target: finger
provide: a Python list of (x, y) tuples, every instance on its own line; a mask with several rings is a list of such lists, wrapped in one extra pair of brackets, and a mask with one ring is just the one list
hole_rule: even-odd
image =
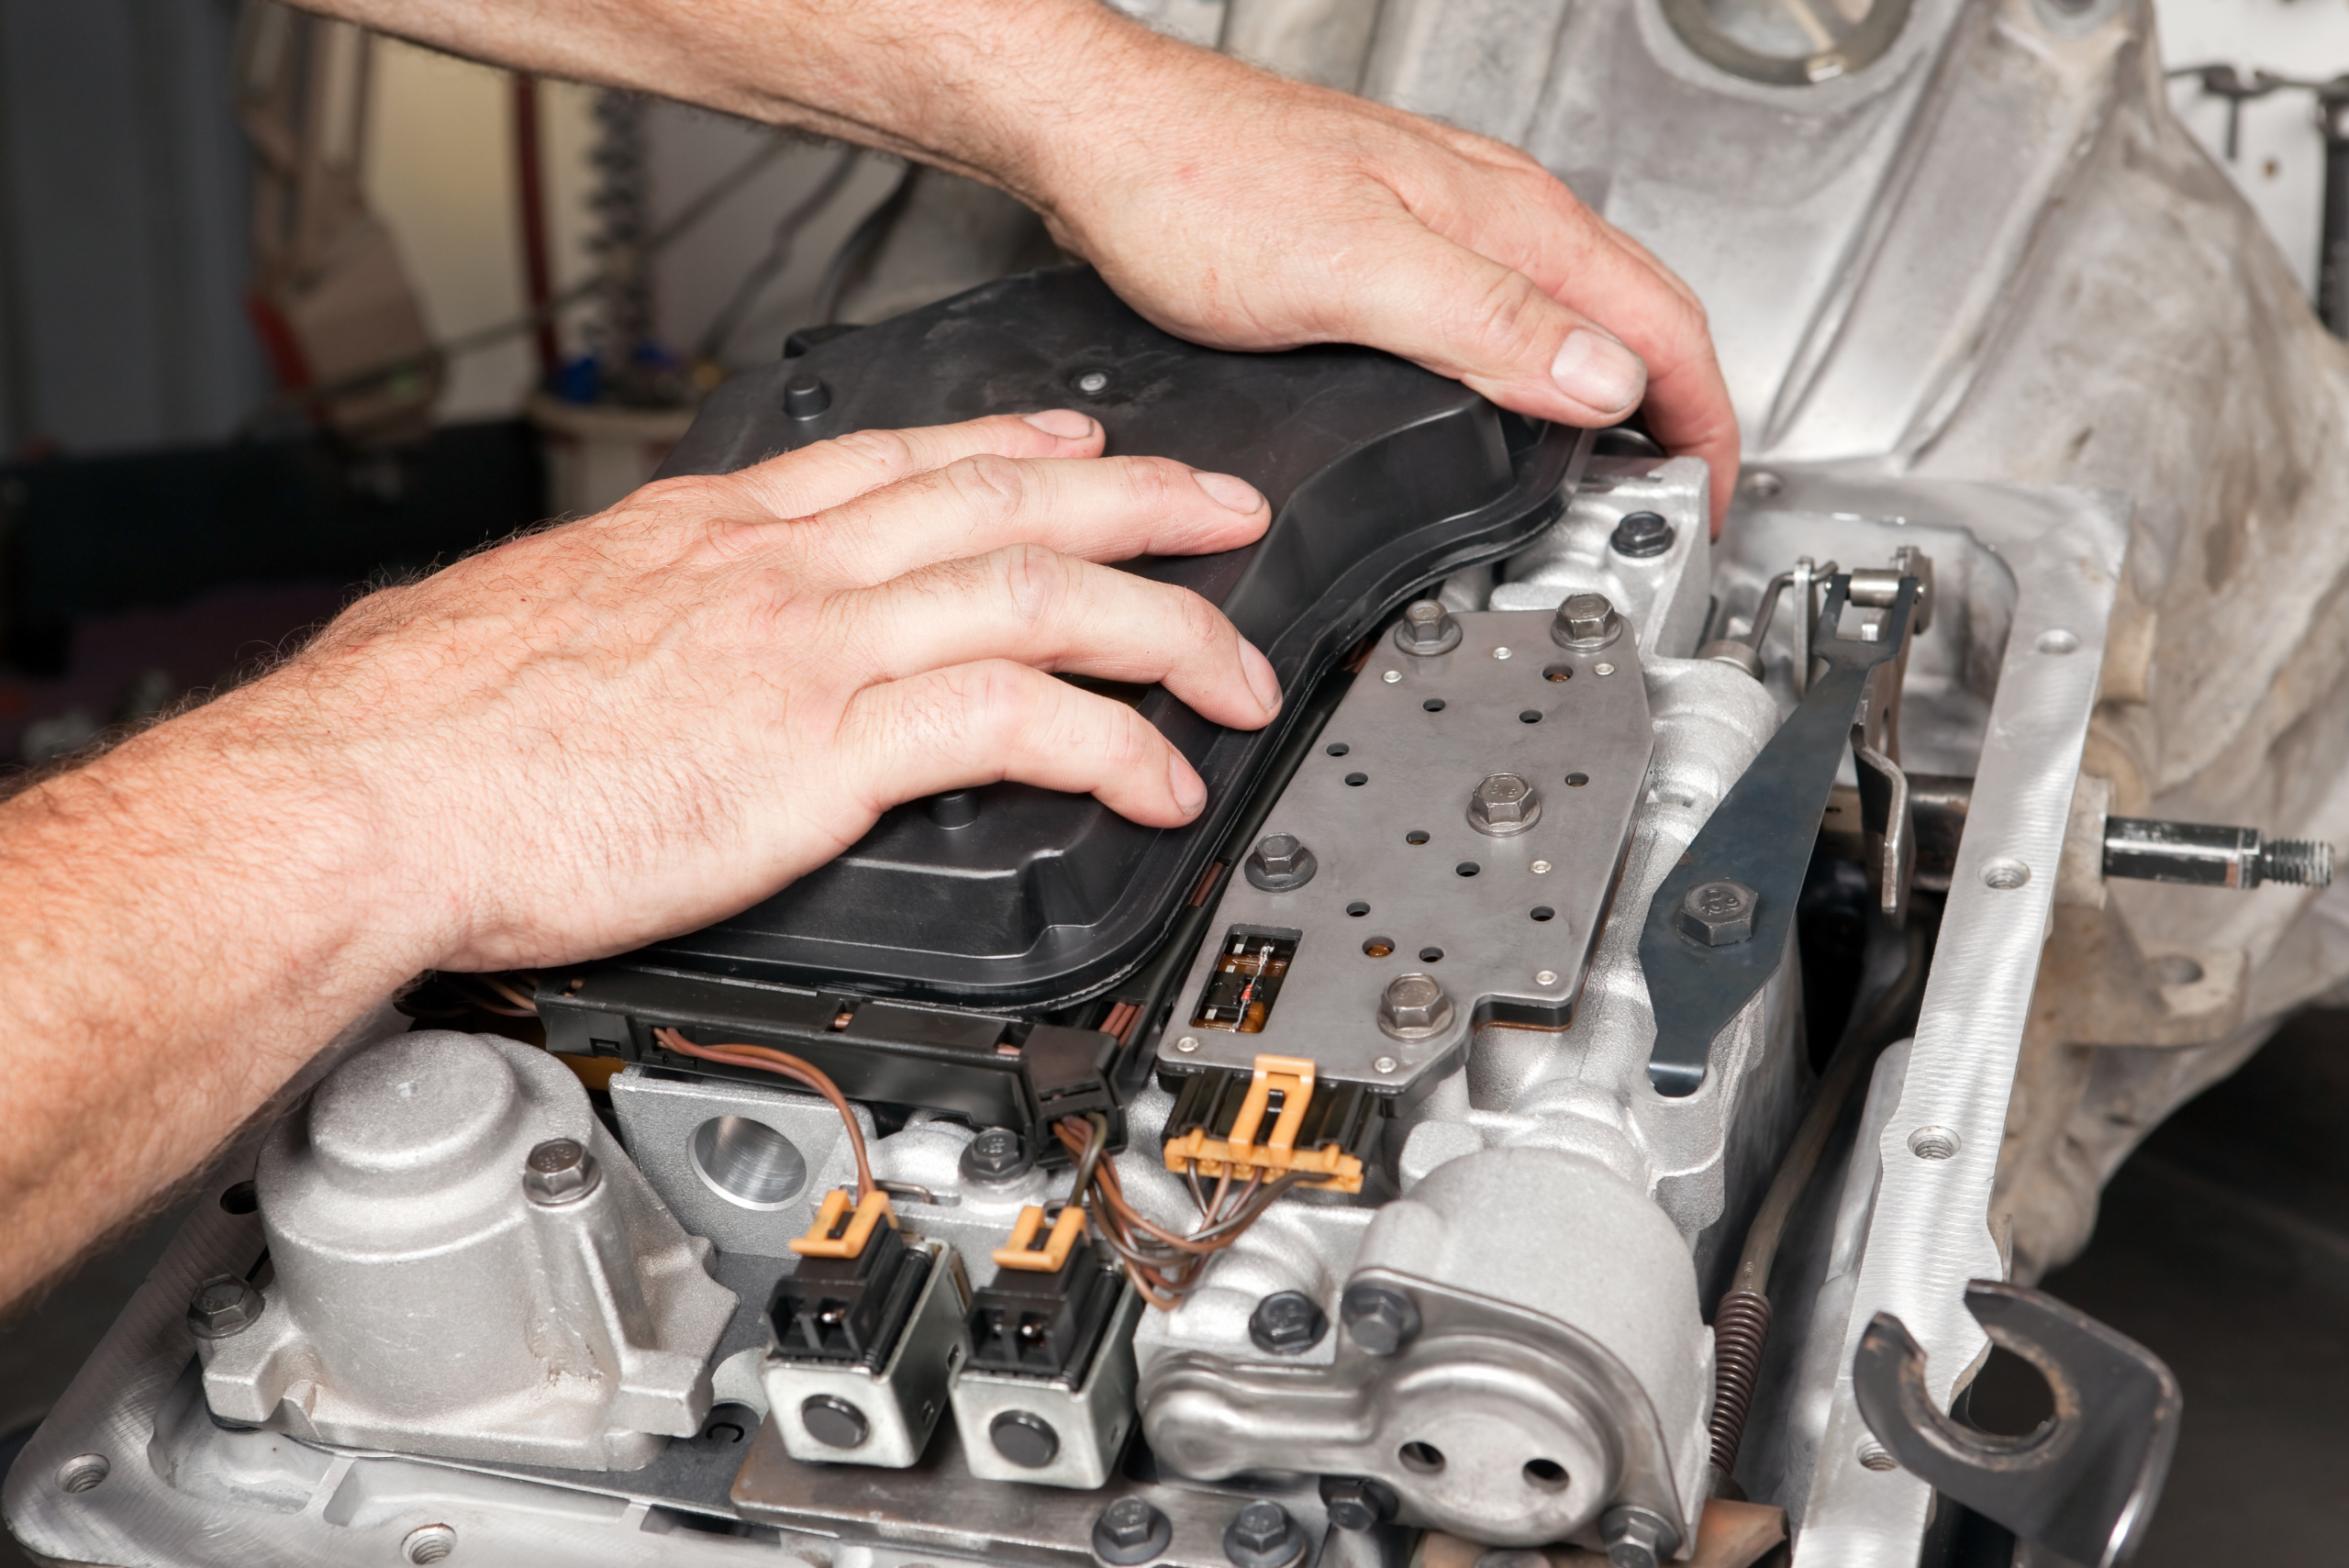
[(841, 595), (827, 606), (825, 645), (854, 651), (869, 679), (901, 680), (928, 670), (1000, 657), (1044, 671), (1069, 671), (1126, 683), (1160, 684), (1210, 721), (1237, 728), (1258, 728), (1279, 711), (1278, 681), (1264, 656), (1243, 639), (1225, 617), (1197, 594), (1033, 545), (1018, 545), (919, 569), (884, 584)]
[(1146, 827), (1173, 828), (1192, 820), (1205, 803), (1206, 790), (1197, 773), (1165, 739), (1133, 709), (1010, 661), (994, 660), (927, 672), (908, 679), (865, 687), (851, 701), (840, 725), (841, 751), (852, 773), (846, 783), (874, 812), (922, 795), (1006, 780), (1095, 796), (1110, 808)]
[(1094, 561), (1122, 560), (1146, 553), (1194, 553), (1234, 548), (1258, 539), (1270, 519), (1269, 506), (1252, 486), (1230, 475), (1200, 473), (1165, 459), (1132, 458), (1016, 462), (992, 455), (969, 458), (862, 496), (795, 528), (790, 541), (818, 586), (827, 589), (882, 583), (940, 560), (980, 555), (1008, 545), (1030, 542)]
[(1097, 421), (1076, 411), (1061, 409), (1019, 416), (1001, 415), (956, 424), (896, 430), (856, 431), (757, 463), (731, 476), (747, 500), (774, 517), (803, 518), (866, 493), (974, 456), (988, 455), (1012, 459), (1084, 458), (1099, 454), (1105, 436)]

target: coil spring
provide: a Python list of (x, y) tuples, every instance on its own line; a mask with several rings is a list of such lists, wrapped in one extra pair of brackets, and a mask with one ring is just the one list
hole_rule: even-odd
[(1716, 1397), (1709, 1425), (1712, 1463), (1722, 1476), (1733, 1472), (1772, 1321), (1772, 1308), (1767, 1296), (1753, 1291), (1732, 1290), (1721, 1297), (1715, 1315)]

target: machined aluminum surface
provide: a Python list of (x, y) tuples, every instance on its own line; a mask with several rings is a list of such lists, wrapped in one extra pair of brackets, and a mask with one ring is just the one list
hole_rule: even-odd
[[(1459, 646), (1440, 655), (1402, 655), (1383, 638), (1265, 821), (1313, 848), (1319, 868), (1306, 885), (1273, 891), (1232, 881), (1158, 1048), (1161, 1069), (1180, 1073), (1218, 1067), (1246, 1073), (1263, 1053), (1312, 1060), (1321, 1077), (1402, 1092), (1456, 1059), (1478, 1026), (1495, 1020), (1556, 1029), (1570, 1021), (1592, 947), (1608, 911), (1631, 816), (1642, 795), (1653, 738), (1638, 651), (1631, 638), (1586, 652), (1558, 646), (1545, 611), (1462, 613)], [(1293, 934), (1294, 956), (1260, 1031), (1243, 1032), (1197, 1012), (1211, 976), (1235, 940), (1245, 948), (1270, 933)], [(1450, 1005), (1431, 1028), (1381, 1029), (1382, 993), (1404, 973), (1423, 973), (1440, 984)], [(1498, 774), (1531, 784), (1539, 814), (1515, 804), (1523, 824), (1479, 808), (1478, 789)]]

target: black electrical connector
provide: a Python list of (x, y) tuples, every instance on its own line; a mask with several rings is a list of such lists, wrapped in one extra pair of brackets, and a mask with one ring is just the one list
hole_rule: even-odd
[(933, 1265), (928, 1253), (907, 1246), (894, 1224), (878, 1225), (858, 1256), (852, 1258), (807, 1257), (778, 1282), (768, 1310), (777, 1355), (787, 1360), (861, 1363), (878, 1372), (885, 1364)]
[(974, 1292), (969, 1321), (974, 1366), (1076, 1384), (1081, 1382), (1125, 1288), (1121, 1276), (1106, 1269), (1089, 1239), (1077, 1241), (1057, 1272), (1000, 1268), (989, 1286)]

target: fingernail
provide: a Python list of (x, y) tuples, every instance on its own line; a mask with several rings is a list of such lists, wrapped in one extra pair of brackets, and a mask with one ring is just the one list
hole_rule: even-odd
[(1252, 514), (1264, 504), (1263, 498), (1255, 488), (1238, 477), (1215, 472), (1196, 472), (1194, 476), (1202, 490), (1220, 505), (1242, 514)]
[(1091, 436), (1097, 429), (1096, 422), (1090, 417), (1076, 411), (1064, 409), (1052, 409), (1019, 416), (1023, 421), (1055, 437), (1067, 439), (1079, 439)]
[(1276, 674), (1264, 655), (1250, 642), (1242, 639), (1241, 645), (1243, 669), (1252, 692), (1268, 716), (1277, 713), (1281, 705), (1281, 693)]
[(1168, 767), (1170, 786), (1178, 806), (1188, 816), (1195, 816), (1205, 804), (1206, 791), (1204, 784), (1196, 773), (1178, 753), (1170, 757)]
[(1645, 389), (1646, 369), (1640, 358), (1621, 343), (1592, 328), (1578, 328), (1568, 335), (1553, 362), (1552, 379), (1564, 393), (1600, 413), (1611, 415), (1627, 412), (1638, 403)]

